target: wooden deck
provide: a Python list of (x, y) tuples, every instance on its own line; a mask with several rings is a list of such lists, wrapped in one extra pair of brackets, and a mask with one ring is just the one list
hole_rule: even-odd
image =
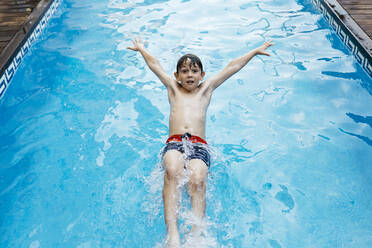
[(337, 0), (361, 28), (372, 40), (372, 0)]
[(0, 55), (4, 49), (9, 43), (15, 35), (22, 27), (25, 22), (34, 9), (41, 0), (0, 0)]

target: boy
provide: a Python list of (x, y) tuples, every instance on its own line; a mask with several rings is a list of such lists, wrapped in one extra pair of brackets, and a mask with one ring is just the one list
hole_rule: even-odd
[[(205, 121), (206, 113), (213, 91), (226, 80), (241, 69), (256, 55), (262, 55), (271, 56), (265, 50), (274, 44), (269, 41), (259, 47), (240, 57), (231, 61), (223, 70), (213, 77), (201, 83), (205, 75), (202, 65), (199, 58), (191, 54), (187, 54), (181, 57), (177, 64), (177, 71), (174, 73), (175, 79), (166, 73), (156, 58), (151, 55), (145, 48), (145, 45), (140, 38), (133, 39), (133, 47), (126, 47), (131, 50), (140, 52), (149, 68), (154, 72), (167, 89), (169, 102), (171, 107), (170, 111), (169, 126), (169, 137), (163, 152), (163, 164), (165, 169), (163, 193), (164, 213), (168, 234), (168, 247), (180, 247), (180, 239), (178, 231), (178, 223), (177, 212), (180, 192), (178, 186), (183, 177), (186, 169), (189, 176), (187, 186), (191, 200), (192, 214), (200, 220), (204, 217), (206, 205), (205, 197), (206, 193), (206, 181), (209, 165), (210, 167), (210, 156), (207, 149), (207, 143), (205, 140)], [(193, 225), (191, 232), (197, 231), (197, 226)]]

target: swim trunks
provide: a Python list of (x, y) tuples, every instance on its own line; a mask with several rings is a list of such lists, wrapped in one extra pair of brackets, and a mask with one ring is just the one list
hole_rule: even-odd
[(188, 145), (189, 150), (187, 157), (188, 160), (195, 159), (199, 159), (203, 161), (207, 166), (209, 169), (210, 165), (210, 155), (208, 150), (207, 149), (207, 142), (203, 139), (197, 136), (193, 136), (188, 133), (186, 133), (182, 135), (173, 135), (167, 139), (166, 144), (166, 145), (163, 150), (162, 155), (163, 156), (169, 150), (176, 150), (182, 152), (180, 153), (185, 153), (185, 149), (183, 141), (184, 140), (191, 142), (189, 147)]

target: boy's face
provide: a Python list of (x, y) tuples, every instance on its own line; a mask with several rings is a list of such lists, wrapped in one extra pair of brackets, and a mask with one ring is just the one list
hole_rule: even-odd
[(198, 87), (199, 83), (203, 78), (205, 74), (206, 73), (202, 72), (198, 65), (191, 64), (190, 59), (188, 59), (179, 69), (178, 74), (176, 71), (174, 74), (176, 78), (176, 80), (180, 82), (182, 87), (188, 91), (192, 91)]

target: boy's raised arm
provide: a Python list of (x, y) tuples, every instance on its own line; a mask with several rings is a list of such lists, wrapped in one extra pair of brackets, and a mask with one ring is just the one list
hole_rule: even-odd
[(259, 55), (263, 55), (270, 56), (270, 54), (264, 50), (271, 46), (275, 44), (270, 41), (268, 41), (259, 47), (238, 58), (234, 59), (220, 72), (218, 74), (207, 80), (208, 89), (212, 91), (222, 84), (225, 81), (230, 77), (242, 69), (254, 56)]
[(165, 71), (157, 59), (148, 52), (145, 48), (145, 43), (143, 42), (142, 41), (140, 37), (133, 40), (132, 39), (133, 45), (132, 47), (127, 47), (127, 49), (140, 52), (149, 68), (153, 71), (163, 84), (167, 87), (168, 87), (173, 80)]

